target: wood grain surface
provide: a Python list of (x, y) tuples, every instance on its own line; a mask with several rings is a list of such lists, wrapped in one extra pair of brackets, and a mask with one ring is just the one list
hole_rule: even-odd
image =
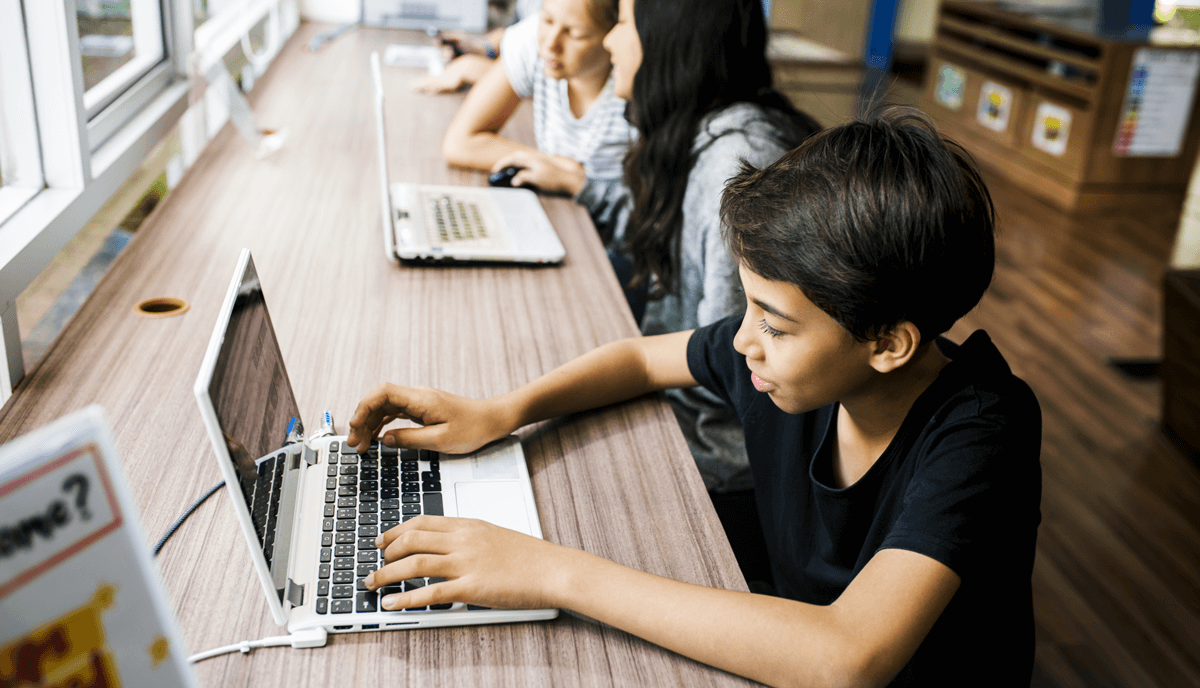
[[(359, 398), (380, 381), (433, 386), (475, 397), (510, 390), (607, 341), (638, 334), (586, 212), (567, 198), (542, 198), (568, 254), (562, 267), (401, 267), (383, 257), (374, 116), (368, 54), (415, 35), (358, 28), (314, 54), (301, 49), (321, 27), (304, 23), (250, 98), (260, 126), (288, 130), (285, 147), (263, 160), (227, 125), (143, 227), (74, 319), (0, 412), (0, 443), (86, 405), (98, 402), (108, 415), (151, 543), (220, 476), (191, 391), (240, 249), (251, 247), (302, 415), (310, 426), (329, 408), (341, 432)], [(688, 582), (745, 591), (744, 582), (670, 408), (660, 396), (525, 428), (521, 433), (545, 537), (643, 570)], [(203, 686), (437, 685), (442, 686), (740, 686), (747, 683), (590, 620), (566, 612), (552, 622), (334, 636), (324, 649), (272, 648), (214, 658), (196, 666)], [(269, 615), (226, 494), (219, 494), (200, 508), (165, 547), (158, 561), (191, 651), (281, 633)], [(439, 154), (442, 135), (462, 97), (417, 95), (408, 86), (419, 74), (416, 69), (384, 68), (392, 180), (481, 185), (483, 174), (447, 168)], [(148, 319), (134, 314), (134, 304), (149, 297), (182, 297), (192, 308), (178, 317)], [(526, 107), (506, 129), (509, 135), (532, 143), (531, 115)]]

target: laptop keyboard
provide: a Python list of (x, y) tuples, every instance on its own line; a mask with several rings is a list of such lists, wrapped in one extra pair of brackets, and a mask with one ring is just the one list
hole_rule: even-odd
[(281, 452), (273, 456), (266, 457), (256, 467), (257, 478), (241, 478), (241, 488), (250, 506), (251, 516), (259, 542), (267, 561), (272, 562), (279, 505), (287, 457), (286, 453)]
[[(443, 515), (439, 465), (436, 453), (425, 450), (397, 449), (373, 443), (366, 454), (359, 455), (351, 447), (335, 442), (330, 445), (317, 582), (316, 612), (320, 615), (377, 612), (379, 596), (415, 589), (442, 580), (435, 578), (416, 578), (372, 592), (367, 590), (364, 579), (381, 565), (382, 552), (375, 547), (376, 535), (420, 514)], [(402, 610), (406, 612), (449, 609), (451, 603)]]
[(451, 244), (476, 248), (497, 247), (497, 242), (490, 236), (478, 203), (453, 198), (447, 195), (428, 197), (429, 215), (434, 221), (428, 239), (431, 246), (439, 246)]

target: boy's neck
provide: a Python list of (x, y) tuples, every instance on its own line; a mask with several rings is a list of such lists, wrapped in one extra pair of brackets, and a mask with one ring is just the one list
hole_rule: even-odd
[(869, 390), (841, 401), (837, 422), (836, 437), (833, 454), (833, 475), (838, 487), (846, 487), (859, 480), (880, 457), (890, 444), (917, 398), (929, 387), (950, 360), (940, 351), (934, 342), (922, 347), (906, 365), (892, 372), (875, 376)]

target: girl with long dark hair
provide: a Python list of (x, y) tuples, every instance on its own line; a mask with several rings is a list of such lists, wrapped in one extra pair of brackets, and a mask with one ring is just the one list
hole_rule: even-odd
[[(618, 23), (603, 41), (613, 60), (614, 94), (629, 101), (627, 116), (640, 134), (625, 157), (626, 190), (585, 186), (578, 196), (598, 216), (598, 227), (616, 227), (609, 239), (617, 272), (626, 286), (636, 317), (645, 293), (644, 314), (639, 317), (642, 334), (653, 335), (693, 329), (745, 310), (737, 263), (723, 244), (718, 202), (727, 180), (739, 172), (743, 162), (765, 167), (820, 128), (813, 119), (795, 109), (772, 85), (772, 74), (765, 55), (767, 35), (761, 0), (638, 0), (621, 3)], [(706, 389), (671, 390), (669, 397), (709, 491), (727, 492), (751, 488), (741, 425), (728, 407)], [(625, 194), (600, 202), (590, 196), (602, 190)]]

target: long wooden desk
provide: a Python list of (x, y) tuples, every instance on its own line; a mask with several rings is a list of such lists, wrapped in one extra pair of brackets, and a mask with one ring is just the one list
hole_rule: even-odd
[[(320, 27), (305, 24), (293, 38), (251, 97), (260, 126), (288, 128), (286, 146), (262, 161), (228, 125), (141, 229), (102, 283), (0, 412), (0, 443), (92, 402), (102, 405), (110, 419), (151, 543), (220, 476), (192, 394), (192, 386), (241, 247), (252, 249), (302, 414), (312, 428), (322, 411), (331, 409), (340, 432), (359, 398), (380, 381), (430, 385), (473, 397), (503, 393), (605, 342), (637, 333), (587, 214), (569, 199), (542, 199), (568, 253), (561, 268), (402, 267), (383, 259), (372, 91), (367, 55), (399, 39), (397, 32), (355, 30), (314, 54), (300, 49)], [(545, 537), (649, 572), (700, 585), (747, 589), (668, 404), (659, 396), (528, 428), (521, 432)], [(332, 636), (328, 647), (313, 650), (263, 649), (202, 661), (196, 669), (205, 686), (411, 685), (416, 686), (743, 686), (746, 682), (566, 611), (553, 622)], [(158, 561), (191, 652), (282, 632), (271, 620), (227, 495), (218, 494), (197, 511), (165, 547)], [(385, 67), (392, 181), (483, 184), (483, 174), (449, 169), (439, 154), (441, 136), (462, 97), (415, 95), (408, 89), (419, 70)], [(158, 319), (139, 317), (132, 308), (143, 299), (162, 296), (186, 299), (192, 308), (180, 316)], [(532, 142), (531, 113), (524, 108), (506, 132)]]

